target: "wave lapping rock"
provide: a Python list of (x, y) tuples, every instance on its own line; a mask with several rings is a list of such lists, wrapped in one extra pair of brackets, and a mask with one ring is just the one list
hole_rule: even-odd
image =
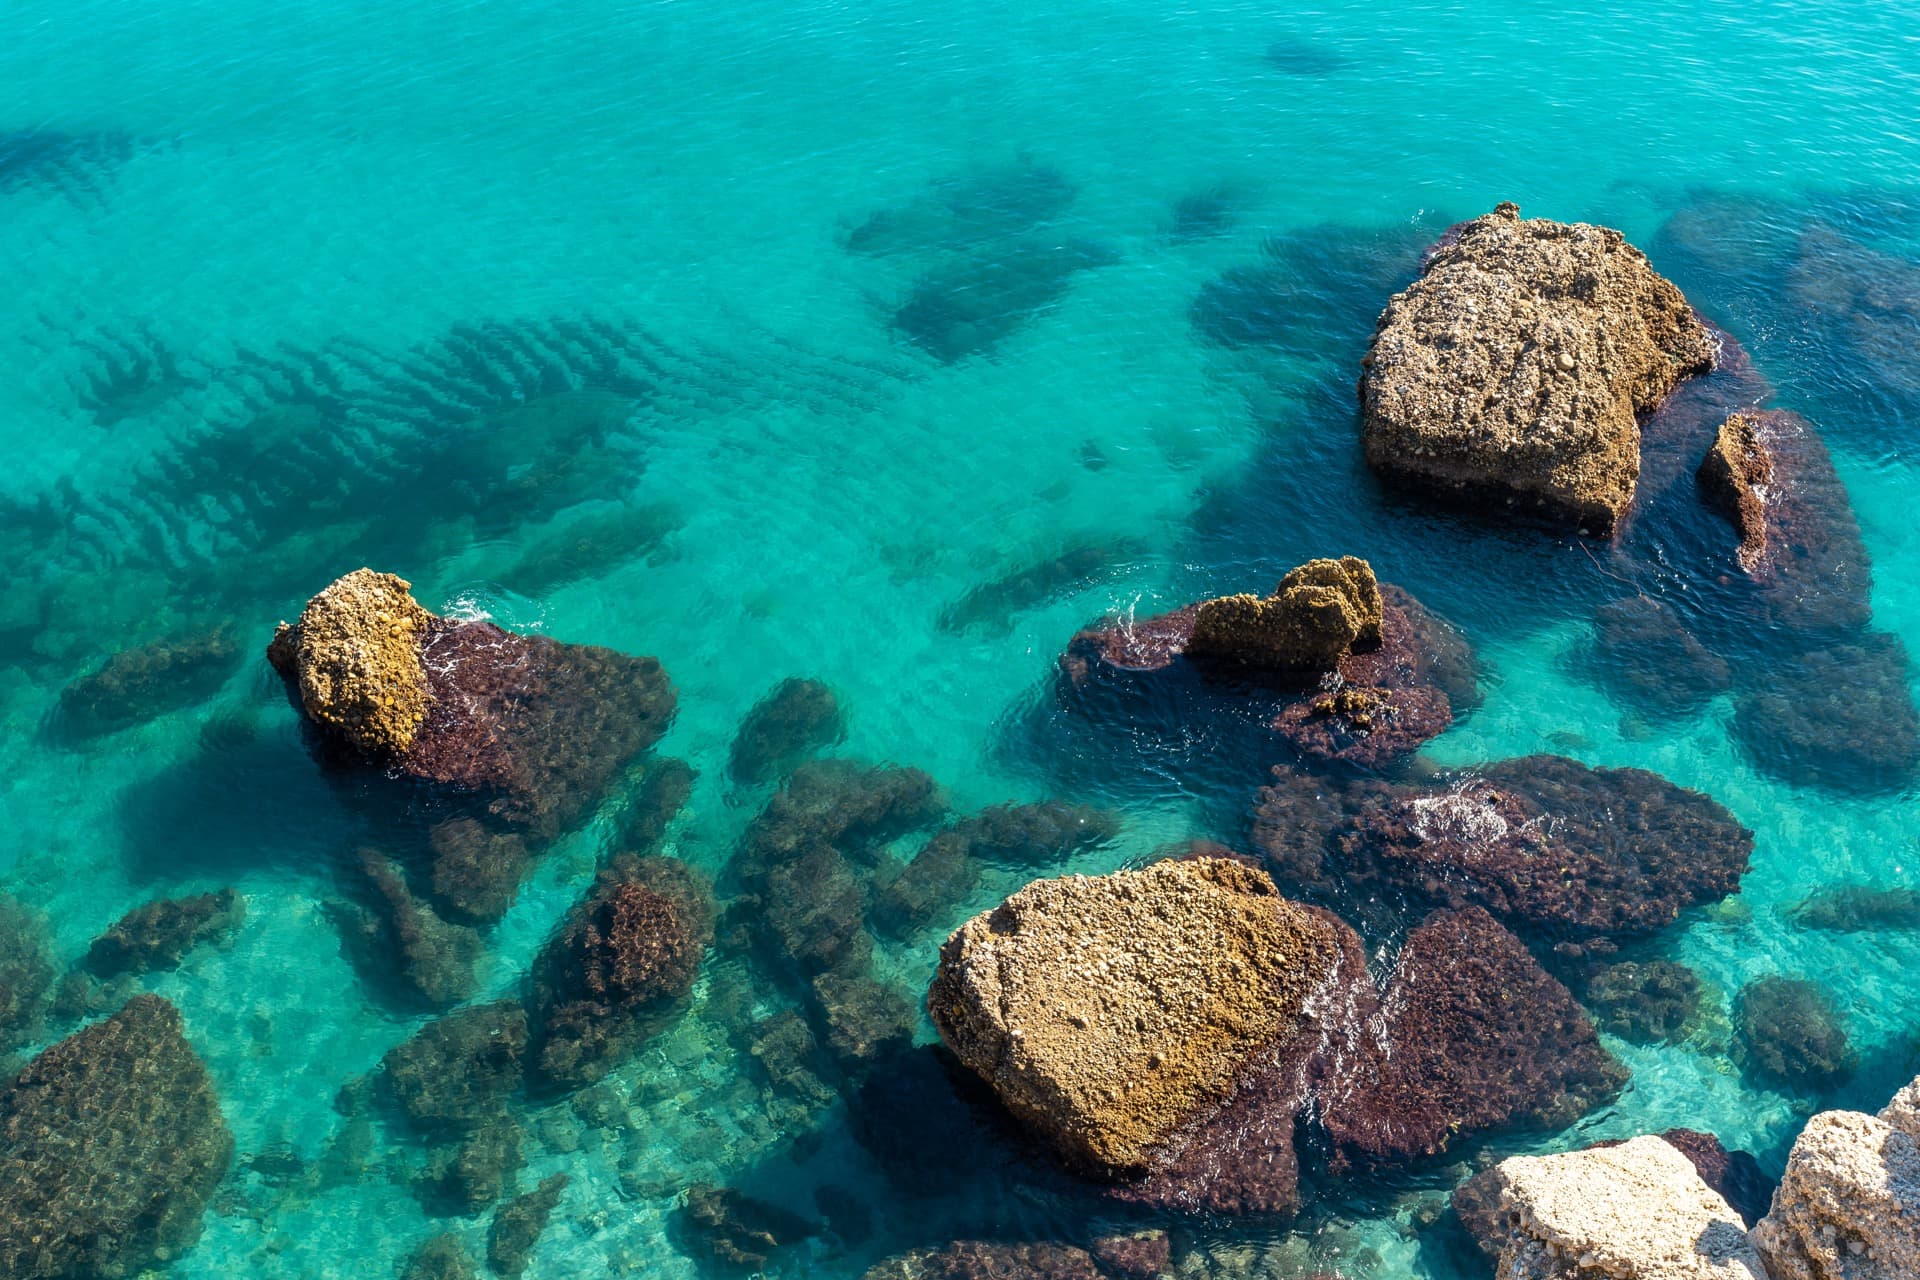
[(1429, 255), (1420, 279), (1390, 301), (1378, 321), (1361, 384), (1366, 459), (1380, 474), (1442, 496), (1494, 502), (1518, 514), (1609, 535), (1633, 501), (1640, 464), (1639, 416), (1655, 409), (1684, 377), (1712, 368), (1714, 339), (1677, 289), (1614, 229), (1520, 217), (1518, 206), (1504, 202), (1492, 212), (1451, 229)]

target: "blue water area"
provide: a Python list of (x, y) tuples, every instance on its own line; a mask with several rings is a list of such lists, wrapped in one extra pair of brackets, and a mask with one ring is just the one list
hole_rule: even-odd
[[(783, 678), (825, 681), (846, 720), (831, 754), (925, 769), (954, 813), (1051, 797), (1114, 811), (1119, 834), (1043, 867), (993, 866), (924, 928), (879, 942), (874, 971), (919, 1000), (947, 930), (1041, 871), (1108, 871), (1201, 836), (1245, 849), (1265, 767), (1207, 734), (1076, 735), (1053, 700), (1056, 657), (1080, 625), (1271, 584), (1305, 558), (1355, 553), (1463, 629), (1478, 657), (1479, 699), (1414, 767), (1469, 767), (1541, 751), (1650, 771), (1713, 796), (1756, 836), (1741, 891), (1683, 917), (1646, 949), (1700, 975), (1707, 1011), (1677, 1043), (1602, 1039), (1633, 1075), (1622, 1095), (1563, 1131), (1501, 1135), (1446, 1162), (1313, 1186), (1294, 1222), (1171, 1221), (1180, 1276), (1462, 1279), (1487, 1273), (1438, 1212), (1469, 1161), (1681, 1126), (1711, 1131), (1776, 1174), (1805, 1115), (1833, 1105), (1874, 1108), (1920, 1068), (1920, 809), (1908, 771), (1865, 750), (1910, 697), (1901, 644), (1920, 645), (1920, 536), (1911, 515), (1920, 447), (1920, 5), (1732, 4), (1596, 8), (1543, 3), (1108, 4), (536, 3), (15, 0), (0, 17), (0, 664), (0, 887), (42, 923), (58, 970), (140, 902), (232, 887), (246, 908), (238, 931), (130, 984), (173, 1000), (211, 1073), (239, 1152), (196, 1245), (158, 1275), (283, 1278), (388, 1276), (428, 1237), (450, 1231), (483, 1257), (488, 1220), (412, 1193), (427, 1147), (355, 1090), (424, 1019), (354, 967), (336, 904), (371, 819), (317, 764), (263, 652), (276, 624), (337, 575), (364, 564), (401, 574), (432, 610), (659, 658), (679, 690), (679, 714), (658, 749), (697, 775), (660, 848), (718, 879), (773, 785), (735, 779), (728, 755), (744, 715)], [(1376, 315), (1446, 225), (1515, 199), (1527, 214), (1620, 227), (1822, 434), (1871, 560), (1870, 678), (1813, 656), (1716, 592), (1727, 551), (1704, 515), (1609, 545), (1438, 509), (1378, 487), (1360, 458), (1355, 381)], [(569, 1101), (515, 1101), (525, 1133), (517, 1190), (569, 1175), (527, 1277), (713, 1275), (684, 1209), (689, 1187), (728, 1184), (826, 1227), (776, 1253), (771, 1274), (854, 1277), (886, 1254), (967, 1234), (1084, 1235), (1086, 1221), (1047, 1197), (980, 1203), (936, 1192), (967, 1152), (927, 1142), (913, 1181), (873, 1160), (840, 1099), (783, 1089), (738, 1029), (791, 1007), (793, 991), (722, 947), (707, 958), (685, 1012), (608, 1080)], [(476, 999), (511, 997), (625, 819), (619, 797), (540, 858), (478, 960)], [(1755, 1073), (1737, 1030), (1742, 988), (1770, 976), (1812, 979), (1843, 1020), (1857, 1065), (1810, 1090)], [(1699, 696), (1649, 707), (1632, 653), (1595, 644), (1605, 605), (1651, 595), (1708, 638), (1731, 674)], [(68, 690), (123, 650), (178, 648), (159, 690), (103, 705)], [(17, 1049), (23, 1057), (77, 1025), (53, 1016)]]

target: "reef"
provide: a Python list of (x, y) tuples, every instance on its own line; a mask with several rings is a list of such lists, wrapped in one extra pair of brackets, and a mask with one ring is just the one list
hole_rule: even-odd
[(656, 660), (505, 631), (490, 622), (438, 618), (414, 602), (404, 579), (363, 569), (344, 576), (310, 601), (297, 624), (279, 629), (267, 654), (303, 713), (336, 755), (377, 767), (382, 776), (429, 787), (477, 818), (536, 837), (553, 837), (577, 824), (625, 767), (664, 733), (676, 708), (672, 686)]
[(381, 1062), (385, 1085), (401, 1112), (421, 1132), (441, 1134), (473, 1131), (504, 1113), (507, 1101), (522, 1085), (529, 1040), (527, 1016), (519, 1002), (509, 1000), (464, 1008), (430, 1022), (387, 1053)]
[(1679, 1042), (1689, 1034), (1699, 1014), (1702, 996), (1700, 978), (1684, 965), (1668, 960), (1625, 962), (1603, 966), (1588, 977), (1583, 1002), (1593, 1011), (1599, 1028), (1635, 1043)]
[(622, 1062), (677, 1009), (692, 986), (699, 965), (714, 934), (711, 887), (685, 863), (666, 858), (616, 859), (587, 898), (575, 906), (536, 962), (531, 1024), (537, 1046), (535, 1060), (539, 1077), (548, 1086), (570, 1091), (595, 1081)]
[(670, 824), (686, 805), (691, 796), (696, 776), (694, 769), (683, 760), (667, 757), (648, 759), (641, 768), (640, 776), (624, 798), (616, 813), (616, 831), (611, 848), (616, 855), (645, 856), (658, 850)]
[(239, 648), (225, 629), (205, 633), (174, 637), (113, 654), (99, 669), (70, 683), (61, 693), (60, 710), (65, 726), (77, 734), (90, 735), (114, 732), (200, 702), (217, 692), (238, 666)]
[(178, 1257), (199, 1239), (205, 1208), (231, 1162), (234, 1145), (207, 1071), (186, 1039), (178, 1011), (158, 996), (141, 995), (115, 1014), (45, 1049), (0, 1092), (0, 1272), (24, 1280), (128, 1275)]
[(1324, 1127), (1335, 1151), (1334, 1168), (1378, 1166), (1435, 1156), (1476, 1133), (1516, 1124), (1545, 1128), (1560, 1127), (1618, 1093), (1628, 1074), (1600, 1045), (1594, 1028), (1566, 988), (1542, 969), (1522, 943), (1482, 909), (1437, 912), (1409, 934), (1380, 1000), (1379, 1034), (1356, 1068), (1328, 1087), (1321, 1103)]
[(1674, 922), (1686, 908), (1733, 894), (1749, 866), (1753, 835), (1714, 800), (1639, 769), (1591, 769), (1563, 756), (1537, 755), (1491, 764), (1434, 785), (1313, 778), (1276, 769), (1274, 783), (1260, 792), (1253, 837), (1279, 880), (1325, 896), (1392, 889), (1414, 904), (1485, 908), (1514, 929), (1569, 954), (1612, 951), (1620, 940), (1652, 934)]
[(1848, 1079), (1859, 1064), (1842, 1019), (1821, 985), (1810, 981), (1773, 976), (1757, 980), (1743, 988), (1736, 1003), (1737, 1048), (1742, 1065), (1759, 1082), (1804, 1093), (1820, 1093)]
[(503, 1280), (517, 1280), (524, 1270), (532, 1252), (570, 1180), (567, 1174), (554, 1174), (542, 1180), (534, 1190), (512, 1199), (497, 1210), (487, 1234), (487, 1259), (489, 1268)]
[(1453, 1202), (1485, 1251), (1498, 1257), (1497, 1274), (1517, 1280), (1550, 1280), (1588, 1276), (1617, 1280), (1666, 1280), (1670, 1277), (1697, 1277), (1701, 1280), (1769, 1280), (1768, 1272), (1736, 1213), (1725, 1199), (1704, 1182), (1684, 1153), (1660, 1137), (1644, 1136), (1617, 1146), (1600, 1146), (1553, 1156), (1510, 1158), (1456, 1190)]
[(1846, 640), (1765, 665), (1756, 681), (1738, 695), (1732, 729), (1734, 738), (1757, 767), (1789, 783), (1859, 793), (1881, 793), (1904, 789), (1920, 766), (1920, 720), (1908, 684), (1909, 660), (1904, 644), (1894, 635), (1868, 630)]
[[(995, 909), (968, 922), (944, 945), (927, 1006), (944, 1043), (992, 1088), (1009, 1111), (1046, 1139), (1069, 1166), (1098, 1176), (1125, 1177), (1151, 1172), (1177, 1154), (1176, 1136), (1226, 1102), (1251, 1057), (1295, 1038), (1306, 1002), (1333, 965), (1334, 933), (1323, 920), (1281, 899), (1263, 874), (1229, 860), (1190, 860), (1098, 877), (1033, 882)], [(1169, 989), (1193, 993), (1188, 1002), (1169, 1002), (1160, 994)]]
[(56, 976), (47, 924), (42, 916), (10, 896), (0, 892), (0, 1054), (37, 1038)]
[(1640, 416), (1659, 406), (1682, 378), (1712, 368), (1714, 341), (1680, 292), (1613, 229), (1521, 217), (1517, 206), (1504, 202), (1491, 213), (1452, 228), (1429, 253), (1418, 281), (1391, 299), (1378, 322), (1360, 383), (1366, 458), (1379, 474), (1424, 492), (1609, 536), (1632, 502), (1640, 466)]
[(689, 1188), (684, 1206), (677, 1215), (680, 1235), (689, 1254), (745, 1272), (764, 1271), (777, 1249), (804, 1241), (818, 1233), (818, 1226), (784, 1209), (749, 1196), (734, 1188), (701, 1185)]
[(867, 975), (830, 972), (817, 975), (811, 980), (812, 1006), (824, 1032), (825, 1046), (843, 1070), (856, 1071), (911, 1044), (916, 1022), (914, 1004), (900, 989)]
[(150, 902), (130, 911), (93, 942), (86, 957), (86, 966), (101, 977), (176, 967), (193, 947), (230, 935), (244, 921), (245, 906), (233, 889), (223, 889), (218, 892)]
[(413, 894), (399, 865), (378, 850), (361, 849), (347, 875), (355, 900), (329, 903), (349, 955), (369, 983), (414, 1007), (435, 1010), (449, 1008), (469, 998), (476, 988), (475, 968), (484, 950), (480, 937), (472, 928), (447, 922)]
[(1711, 699), (1731, 689), (1733, 682), (1731, 665), (1694, 636), (1671, 605), (1644, 595), (1634, 595), (1606, 603), (1595, 611), (1593, 670), (1607, 690), (1621, 701), (1657, 719), (1675, 719), (1697, 714)]
[(754, 785), (780, 776), (803, 759), (845, 738), (845, 722), (833, 691), (821, 681), (792, 677), (781, 682), (751, 709), (741, 725), (729, 752), (729, 771), (734, 780)]

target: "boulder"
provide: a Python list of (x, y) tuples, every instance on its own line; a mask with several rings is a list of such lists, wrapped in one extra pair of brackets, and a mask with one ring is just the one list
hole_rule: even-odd
[(1499, 1254), (1498, 1276), (1512, 1280), (1770, 1280), (1737, 1215), (1723, 1197), (1707, 1186), (1684, 1154), (1662, 1138), (1645, 1135), (1620, 1145), (1542, 1157), (1510, 1157), (1455, 1192), (1455, 1204), (1486, 1250)]
[(656, 660), (505, 631), (491, 622), (438, 617), (414, 602), (406, 580), (361, 568), (339, 579), (309, 601), (296, 624), (281, 624), (267, 653), (330, 758), (370, 766), (383, 778), (426, 786), (453, 805), (494, 824), (548, 839), (576, 825), (629, 763), (664, 733), (676, 708), (673, 688)]
[(1321, 671), (1332, 669), (1349, 650), (1377, 648), (1381, 639), (1382, 599), (1372, 568), (1366, 561), (1349, 555), (1339, 560), (1316, 559), (1291, 570), (1268, 598), (1242, 594), (1203, 601), (1196, 610), (1189, 653), (1259, 667)]
[(115, 1014), (42, 1051), (0, 1094), (0, 1272), (17, 1280), (62, 1280), (77, 1276), (122, 1276), (175, 1259), (199, 1238), (204, 1209), (231, 1162), (234, 1144), (206, 1069), (184, 1036), (178, 1010), (160, 997), (142, 994)]
[(781, 682), (751, 709), (741, 725), (730, 750), (729, 772), (736, 780), (750, 785), (771, 780), (818, 750), (841, 740), (845, 735), (845, 722), (833, 690), (821, 681), (794, 677)]
[(503, 1280), (517, 1280), (524, 1270), (533, 1248), (544, 1231), (561, 1195), (569, 1184), (569, 1175), (552, 1174), (540, 1182), (536, 1189), (512, 1199), (498, 1209), (488, 1230), (487, 1257), (489, 1269)]
[(1844, 1021), (1822, 984), (1803, 979), (1791, 979), (1775, 975), (1760, 979), (1742, 988), (1737, 1001), (1737, 1055), (1749, 1074), (1761, 1084), (1811, 1093), (1821, 1092), (1847, 1080), (1858, 1064)]
[(1337, 938), (1324, 919), (1281, 898), (1266, 875), (1231, 859), (1193, 859), (1101, 876), (1036, 881), (961, 927), (944, 945), (927, 1003), (939, 1035), (963, 1063), (991, 1087), (1003, 1105), (1078, 1171), (1115, 1178), (1148, 1174), (1178, 1158), (1187, 1134), (1228, 1102), (1256, 1057), (1276, 1052), (1307, 1032), (1308, 1004), (1335, 969)]
[(1419, 280), (1391, 300), (1379, 318), (1361, 381), (1365, 452), (1370, 465), (1383, 476), (1443, 497), (1493, 504), (1496, 509), (1609, 536), (1632, 502), (1640, 469), (1639, 416), (1655, 409), (1683, 378), (1713, 366), (1714, 340), (1682, 294), (1615, 230), (1584, 224), (1521, 219), (1517, 206), (1504, 202), (1491, 213), (1451, 229), (1429, 255)]
[(243, 921), (245, 908), (234, 889), (223, 889), (218, 892), (150, 902), (130, 911), (93, 942), (86, 958), (87, 967), (103, 978), (125, 972), (140, 972), (177, 966), (189, 950), (203, 942), (230, 934)]
[(1920, 1274), (1920, 1147), (1906, 1123), (1912, 1119), (1906, 1105), (1896, 1099), (1890, 1119), (1848, 1111), (1827, 1111), (1812, 1116), (1791, 1150), (1783, 1180), (1768, 1214), (1755, 1228), (1752, 1236), (1775, 1280), (1904, 1280)]

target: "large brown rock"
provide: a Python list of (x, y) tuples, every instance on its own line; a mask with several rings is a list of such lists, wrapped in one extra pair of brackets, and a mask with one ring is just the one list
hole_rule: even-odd
[(1640, 463), (1639, 416), (1659, 406), (1680, 379), (1712, 367), (1714, 341), (1679, 291), (1616, 231), (1592, 225), (1521, 219), (1517, 206), (1504, 202), (1490, 213), (1454, 228), (1430, 254), (1420, 279), (1390, 301), (1378, 321), (1361, 384), (1366, 457), (1381, 475), (1442, 496), (1492, 504), (1518, 514), (1608, 535), (1633, 501)]
[(1348, 556), (1339, 560), (1317, 559), (1291, 569), (1268, 598), (1242, 594), (1208, 600), (1199, 605), (1187, 651), (1251, 665), (1286, 669), (1331, 670), (1350, 649), (1378, 647), (1381, 637), (1382, 599), (1372, 568), (1364, 559)]
[(1337, 937), (1326, 920), (1281, 898), (1266, 875), (1235, 860), (1203, 859), (1158, 863), (1139, 870), (1034, 882), (963, 926), (946, 942), (927, 1003), (942, 1038), (964, 1064), (991, 1086), (1007, 1109), (1046, 1139), (1071, 1166), (1096, 1175), (1125, 1176), (1149, 1172), (1177, 1158), (1190, 1132), (1228, 1102), (1255, 1056), (1272, 1053), (1302, 1034), (1306, 1005), (1336, 966)]

